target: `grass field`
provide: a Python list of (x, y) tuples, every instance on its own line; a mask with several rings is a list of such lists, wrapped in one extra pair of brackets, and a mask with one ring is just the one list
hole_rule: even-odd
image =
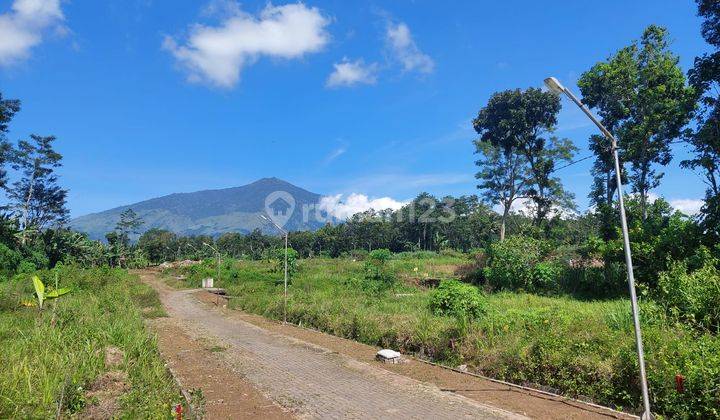
[[(72, 287), (72, 292), (54, 301), (46, 302), (44, 310), (40, 312), (37, 307), (20, 307), (19, 301), (32, 298), (33, 287), (29, 276), (19, 277), (0, 284), (0, 418), (53, 418), (59, 413), (68, 416), (81, 413), (102, 402), (104, 385), (99, 379), (110, 369), (105, 366), (105, 351), (110, 345), (118, 348), (124, 355), (115, 370), (113, 386), (124, 389), (117, 402), (113, 417), (124, 418), (170, 418), (173, 403), (180, 402), (180, 397), (159, 356), (156, 344), (144, 328), (143, 317), (163, 316), (163, 311), (156, 294), (153, 290), (122, 270), (105, 269), (87, 270), (62, 268), (58, 270), (60, 287)], [(47, 284), (54, 285), (54, 272), (39, 272)]]
[[(599, 301), (583, 301), (564, 296), (546, 297), (523, 293), (499, 293), (487, 295), (487, 312), (475, 321), (433, 315), (428, 306), (432, 290), (425, 279), (452, 278), (454, 268), (468, 261), (458, 256), (415, 256), (395, 255), (388, 266), (399, 280), (390, 290), (376, 290), (364, 277), (363, 262), (347, 259), (310, 259), (300, 261), (289, 291), (288, 321), (373, 345), (392, 348), (450, 365), (467, 364), (472, 371), (522, 384), (531, 384), (634, 412), (640, 405), (636, 361), (629, 301), (622, 299)], [(671, 322), (651, 301), (641, 303), (649, 379), (655, 411), (669, 416), (720, 417), (720, 338)], [(231, 307), (277, 319), (283, 318), (282, 274), (268, 261), (224, 261), (217, 286), (228, 289)], [(199, 287), (201, 277), (217, 277), (216, 263), (209, 261), (200, 265), (168, 272), (169, 280), (179, 286)], [(677, 373), (685, 377), (685, 392), (679, 394), (674, 387)]]

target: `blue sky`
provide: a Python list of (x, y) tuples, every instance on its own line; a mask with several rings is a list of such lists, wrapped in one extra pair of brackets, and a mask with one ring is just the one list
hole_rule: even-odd
[[(57, 148), (64, 156), (61, 183), (70, 189), (69, 204), (73, 217), (170, 193), (241, 185), (273, 175), (320, 194), (361, 194), (373, 198), (388, 197), (402, 202), (425, 190), (440, 196), (476, 193), (472, 119), (494, 91), (541, 86), (543, 79), (551, 74), (575, 89), (576, 78), (593, 64), (639, 37), (650, 23), (667, 26), (684, 69), (709, 48), (702, 39), (694, 2), (687, 0), (578, 2), (482, 1), (452, 2), (422, 1), (362, 2), (336, 0), (289, 3), (165, 0), (69, 1), (47, 0), (0, 0), (0, 89), (6, 97), (22, 99), (23, 108), (12, 123), (10, 138), (16, 140), (32, 133), (57, 135)], [(679, 170), (678, 163), (688, 153), (680, 145), (661, 186), (654, 192), (671, 200), (699, 200), (703, 195), (703, 184), (695, 174)], [(581, 112), (564, 101), (557, 135), (572, 139), (580, 149), (579, 157), (587, 156), (587, 137), (595, 131)], [(558, 172), (584, 209), (591, 180), (589, 160)]]

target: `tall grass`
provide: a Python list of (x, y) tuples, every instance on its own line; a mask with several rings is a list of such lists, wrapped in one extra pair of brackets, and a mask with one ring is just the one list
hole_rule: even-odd
[[(524, 293), (498, 293), (487, 296), (486, 314), (472, 322), (432, 314), (428, 307), (432, 291), (414, 286), (414, 277), (448, 275), (447, 265), (464, 263), (460, 258), (404, 255), (390, 262), (390, 269), (402, 280), (392, 289), (383, 291), (366, 287), (362, 262), (345, 259), (312, 259), (301, 261), (289, 291), (288, 321), (373, 345), (392, 348), (451, 365), (468, 364), (471, 369), (489, 376), (514, 382), (541, 385), (572, 396), (589, 398), (600, 403), (632, 411), (641, 407), (629, 300), (581, 301), (567, 296), (547, 297)], [(674, 323), (652, 302), (644, 301), (641, 307), (652, 402), (657, 411), (668, 416), (720, 417), (720, 340), (717, 336)], [(257, 261), (227, 261), (216, 284), (227, 289), (230, 295), (239, 297), (230, 301), (232, 307), (282, 320), (282, 286), (277, 286), (280, 273), (273, 271), (270, 264)], [(214, 265), (208, 263), (183, 270), (187, 285), (197, 287), (202, 276), (215, 276)], [(685, 376), (685, 394), (675, 391), (675, 374)]]
[[(17, 304), (23, 298), (31, 297), (32, 285), (28, 278), (21, 276), (0, 284), (0, 407), (0, 418), (47, 418), (55, 416), (59, 408), (61, 413), (68, 415), (81, 412), (90, 401), (86, 401), (84, 394), (90, 384), (107, 369), (104, 365), (105, 347), (115, 346), (124, 352), (125, 357), (120, 369), (128, 374), (130, 389), (120, 400), (120, 410), (115, 417), (137, 418), (164, 418), (170, 416), (172, 402), (178, 402), (179, 398), (159, 356), (156, 343), (146, 332), (142, 316), (162, 316), (162, 309), (154, 291), (123, 271), (107, 269), (83, 270), (64, 268), (59, 273), (60, 287), (72, 287), (74, 291), (49, 304), (40, 312), (37, 307), (21, 307)], [(41, 273), (47, 284), (53, 276), (50, 272)]]

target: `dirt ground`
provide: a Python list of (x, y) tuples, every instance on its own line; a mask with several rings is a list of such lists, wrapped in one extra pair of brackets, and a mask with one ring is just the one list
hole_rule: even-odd
[[(435, 366), (410, 358), (403, 364), (383, 364), (373, 360), (378, 348), (288, 324), (281, 324), (262, 317), (224, 308), (224, 300), (204, 291), (176, 291), (164, 285), (153, 271), (142, 271), (140, 277), (158, 290), (165, 305), (198, 306), (193, 314), (197, 317), (221, 316), (228, 327), (250, 323), (263, 334), (304, 343), (342, 357), (344, 361), (338, 365), (341, 370), (349, 365), (367, 370), (364, 380), (369, 376), (384, 383), (389, 379), (375, 372), (385, 371), (394, 385), (400, 384), (409, 391), (405, 409), (383, 415), (387, 411), (375, 411), (382, 417), (421, 418), (423, 412), (414, 410), (426, 398), (440, 398), (435, 405), (445, 403), (444, 398), (435, 394), (447, 395), (448, 405), (454, 409), (473, 401), (478, 404), (470, 417), (489, 418), (527, 417), (540, 419), (571, 418), (634, 418), (629, 416), (560, 397), (533, 392)], [(153, 321), (159, 339), (161, 351), (185, 390), (203, 389), (207, 418), (287, 418), (291, 416), (308, 417), (333, 417), (320, 406), (315, 411), (313, 404), (322, 405), (326, 401), (300, 393), (294, 398), (305, 399), (288, 404), (280, 390), (274, 390), (274, 382), (265, 383), (256, 369), (264, 360), (256, 359), (242, 346), (247, 337), (236, 343), (214, 336), (206, 331), (198, 340), (193, 321), (181, 320), (170, 311), (171, 317)], [(228, 356), (248, 359), (254, 367), (250, 370), (228, 362)], [(367, 410), (383, 408), (372, 406), (373, 393), (362, 396), (368, 400)], [(415, 383), (423, 385), (424, 397), (416, 400), (418, 387)], [(329, 377), (315, 385), (322, 387), (332, 380), (348, 380)], [(349, 414), (358, 408), (350, 404), (344, 417), (355, 417)], [(362, 389), (364, 383), (353, 380), (340, 385), (354, 384)], [(246, 329), (240, 329), (235, 334), (256, 334)], [(294, 347), (291, 354), (296, 357), (303, 352)], [(266, 359), (263, 363), (272, 365), (273, 359)], [(293, 393), (293, 387), (281, 391)], [(344, 402), (347, 397), (335, 396)], [(298, 372), (288, 371), (289, 377)], [(334, 411), (335, 416), (343, 411)], [(307, 362), (320, 363), (324, 360)], [(308, 357), (315, 357), (311, 352)]]

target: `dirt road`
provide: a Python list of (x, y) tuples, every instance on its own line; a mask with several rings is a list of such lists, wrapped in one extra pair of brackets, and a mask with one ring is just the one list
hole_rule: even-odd
[(615, 413), (519, 391), (505, 386), (414, 361), (400, 365), (384, 365), (372, 360), (375, 348), (287, 325), (279, 325), (257, 317), (223, 309), (214, 305), (215, 298), (203, 291), (171, 289), (158, 279), (154, 271), (139, 271), (142, 279), (158, 291), (169, 316), (156, 323), (161, 351), (185, 390), (201, 389), (207, 418), (280, 418), (293, 416), (303, 418), (478, 418), (485, 419), (508, 418), (615, 418)]

